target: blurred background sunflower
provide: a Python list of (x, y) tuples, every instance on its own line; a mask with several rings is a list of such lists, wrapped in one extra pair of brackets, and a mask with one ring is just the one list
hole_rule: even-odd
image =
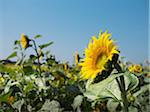
[(26, 49), (29, 45), (29, 39), (23, 32), (21, 35), (21, 44), (22, 48)]

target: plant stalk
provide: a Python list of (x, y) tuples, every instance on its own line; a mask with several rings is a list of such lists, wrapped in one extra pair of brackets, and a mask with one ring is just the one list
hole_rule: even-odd
[[(128, 103), (126, 91), (125, 87), (125, 83), (124, 76), (123, 75), (119, 77), (120, 81), (119, 82), (118, 78), (116, 79), (120, 89), (121, 93), (121, 95), (123, 103), (123, 112), (128, 112)], [(114, 65), (116, 69), (118, 72), (118, 73), (122, 73), (123, 72), (119, 64), (117, 63)]]
[(38, 65), (39, 73), (41, 78), (42, 78), (41, 73), (42, 73), (40, 64), (39, 55), (36, 44), (34, 40), (32, 40), (34, 45), (34, 49), (38, 58), (37, 57)]

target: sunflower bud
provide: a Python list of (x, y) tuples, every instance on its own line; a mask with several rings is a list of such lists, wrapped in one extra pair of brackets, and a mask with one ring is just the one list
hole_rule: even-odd
[(75, 55), (75, 64), (78, 65), (79, 61), (79, 57), (80, 59), (78, 52), (76, 52)]
[(132, 65), (131, 64), (128, 68), (129, 71), (132, 72), (134, 71), (134, 66)]
[(68, 64), (66, 62), (63, 66), (65, 71), (69, 70), (68, 69)]

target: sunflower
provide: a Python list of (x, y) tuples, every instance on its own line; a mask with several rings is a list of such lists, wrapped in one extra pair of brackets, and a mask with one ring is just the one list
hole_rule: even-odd
[(135, 65), (134, 66), (134, 71), (138, 73), (141, 73), (142, 71), (142, 66), (139, 64)]
[(136, 64), (134, 65), (130, 65), (128, 68), (130, 72), (137, 73), (141, 73), (142, 71), (142, 66), (140, 64)]
[(81, 66), (81, 78), (84, 79), (91, 79), (89, 78), (93, 79), (99, 74), (97, 73), (102, 73), (103, 70), (106, 70), (105, 66), (106, 64), (109, 60), (112, 61), (112, 58), (114, 54), (119, 54), (119, 50), (118, 52), (117, 47), (114, 42), (114, 41), (110, 39), (111, 35), (111, 34), (106, 31), (104, 33), (100, 33), (97, 39), (96, 36), (93, 36), (91, 40), (88, 45), (88, 48), (85, 49), (85, 57), (79, 65)]
[(22, 48), (26, 49), (29, 45), (29, 38), (23, 33), (22, 32), (21, 39), (21, 44)]
[(134, 71), (134, 65), (130, 65), (128, 68), (129, 71), (132, 72)]

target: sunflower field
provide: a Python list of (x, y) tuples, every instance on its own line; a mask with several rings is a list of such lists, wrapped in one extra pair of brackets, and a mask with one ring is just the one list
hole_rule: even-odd
[[(38, 38), (42, 38), (41, 34), (31, 38), (23, 33), (20, 39), (14, 42), (14, 51), (4, 60), (0, 60), (0, 112), (149, 112), (150, 110), (149, 92), (150, 80), (150, 63), (146, 61), (142, 63), (135, 63), (124, 61), (124, 57), (120, 56), (119, 46), (117, 46), (111, 35), (112, 34), (107, 31), (103, 32), (100, 32), (97, 37), (93, 36), (89, 42), (88, 46), (85, 49), (83, 55), (79, 55), (77, 51), (74, 55), (74, 62), (71, 66), (69, 63), (63, 63), (57, 60), (53, 54), (45, 49), (54, 43), (51, 41), (45, 44), (38, 45), (36, 41)], [(32, 53), (27, 52), (28, 49), (32, 50)]]

